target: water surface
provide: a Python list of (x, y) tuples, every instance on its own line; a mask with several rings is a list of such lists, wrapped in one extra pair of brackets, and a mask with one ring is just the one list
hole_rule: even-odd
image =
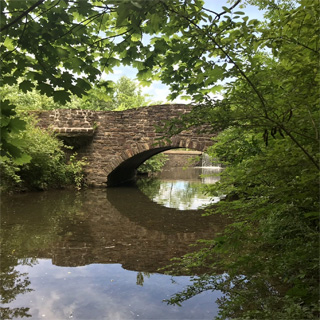
[(205, 184), (213, 184), (220, 180), (221, 167), (189, 167), (185, 168), (179, 167), (173, 167), (164, 170), (158, 174), (157, 179), (141, 180), (138, 184), (139, 188), (153, 201), (166, 207), (179, 209), (180, 210), (195, 210), (206, 206), (210, 204), (218, 202), (221, 198), (217, 197), (212, 197), (207, 194), (204, 187)]
[(180, 291), (191, 281), (188, 275), (169, 276), (159, 269), (165, 267), (173, 257), (178, 257), (195, 249), (188, 246), (195, 243), (197, 239), (210, 239), (224, 227), (225, 222), (220, 216), (202, 217), (201, 210), (180, 210), (159, 205), (151, 198), (137, 188), (129, 187), (103, 190), (97, 189), (76, 192), (67, 190), (22, 194), (1, 199), (1, 230), (2, 318), (20, 318), (29, 314), (34, 319), (168, 319), (213, 319), (218, 312), (215, 300), (220, 296), (220, 292), (208, 292), (197, 296), (184, 303), (181, 307), (167, 305), (163, 300)]

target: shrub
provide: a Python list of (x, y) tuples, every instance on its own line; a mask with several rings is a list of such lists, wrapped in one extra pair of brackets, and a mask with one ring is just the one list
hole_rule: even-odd
[(66, 158), (64, 150), (66, 147), (61, 140), (60, 140), (51, 133), (43, 130), (35, 125), (35, 120), (28, 116), (24, 116), (27, 123), (26, 130), (14, 134), (21, 140), (21, 148), (25, 154), (29, 155), (30, 161), (21, 165), (15, 164), (13, 160), (7, 157), (1, 157), (0, 165), (1, 171), (1, 187), (2, 191), (17, 190), (45, 190), (51, 188), (59, 188), (68, 185), (75, 185), (78, 190), (84, 184), (83, 168), (86, 163), (83, 159), (76, 160), (75, 155), (71, 156), (69, 163), (66, 163)]
[(166, 162), (168, 158), (166, 154), (161, 153), (152, 157), (147, 160), (138, 168), (138, 172), (141, 173), (153, 173), (161, 171), (162, 168)]

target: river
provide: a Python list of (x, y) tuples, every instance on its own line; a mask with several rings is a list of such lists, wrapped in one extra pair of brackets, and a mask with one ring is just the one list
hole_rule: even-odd
[[(181, 307), (169, 305), (163, 301), (181, 290), (190, 283), (191, 278), (187, 275), (173, 276), (166, 275), (161, 269), (169, 264), (172, 258), (181, 256), (195, 249), (189, 246), (199, 239), (209, 239), (222, 230), (226, 223), (221, 216), (202, 217), (203, 210), (197, 207), (219, 200), (210, 198), (202, 193), (201, 183), (210, 177), (196, 178), (186, 171), (175, 177), (172, 172), (157, 179), (139, 181), (138, 187), (127, 187), (103, 189), (89, 189), (77, 192), (65, 190), (20, 194), (12, 196), (2, 197), (1, 202), (1, 311), (2, 319), (21, 318), (28, 315), (35, 319), (113, 319), (213, 319), (218, 310), (215, 300), (221, 296), (221, 292), (205, 292), (183, 303)], [(219, 178), (212, 177), (211, 184)], [(200, 169), (193, 169), (197, 176)]]

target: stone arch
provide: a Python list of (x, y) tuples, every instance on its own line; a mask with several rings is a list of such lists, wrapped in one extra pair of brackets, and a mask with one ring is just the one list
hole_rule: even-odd
[(189, 139), (185, 139), (177, 137), (173, 139), (172, 138), (171, 143), (166, 142), (162, 142), (162, 146), (155, 146), (152, 144), (147, 144), (147, 143), (139, 145), (137, 147), (124, 150), (121, 154), (113, 163), (110, 172), (107, 177), (107, 187), (117, 186), (128, 182), (133, 181), (136, 176), (136, 171), (139, 166), (147, 160), (153, 156), (164, 151), (172, 149), (184, 148), (188, 148), (199, 151), (204, 151), (204, 145), (196, 141)]
[[(86, 157), (88, 164), (85, 168), (87, 184), (91, 186), (102, 186), (118, 184), (118, 180), (126, 180), (134, 176), (135, 170), (140, 164), (155, 154), (166, 150), (178, 148), (187, 148), (203, 152), (215, 142), (211, 139), (215, 134), (210, 126), (190, 127), (171, 138), (171, 142), (163, 142), (157, 146), (154, 145), (167, 133), (160, 130), (166, 128), (165, 123), (173, 119), (179, 118), (192, 110), (192, 106), (188, 105), (177, 104), (175, 105), (157, 105), (121, 111), (98, 111), (61, 109), (52, 111), (46, 111), (36, 114), (39, 120), (38, 125), (45, 129), (52, 127), (60, 139), (77, 148), (78, 157)], [(122, 178), (117, 180), (117, 176)]]

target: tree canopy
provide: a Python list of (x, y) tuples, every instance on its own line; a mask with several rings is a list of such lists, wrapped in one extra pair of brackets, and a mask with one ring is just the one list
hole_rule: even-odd
[[(288, 119), (293, 107), (286, 103), (273, 119), (274, 98), (269, 99), (262, 90), (266, 87), (260, 81), (268, 79), (266, 63), (275, 63), (281, 58), (283, 67), (282, 74), (294, 73), (296, 81), (302, 75), (309, 74), (309, 80), (316, 81), (317, 62), (319, 58), (318, 45), (318, 6), (314, 2), (306, 0), (296, 1), (284, 1), (282, 6), (271, 0), (256, 0), (251, 2), (268, 11), (271, 23), (265, 28), (258, 20), (249, 18), (238, 8), (242, 1), (233, 1), (229, 8), (225, 7), (216, 12), (205, 8), (203, 0), (154, 0), (121, 1), (109, 0), (100, 1), (30, 0), (19, 2), (12, 0), (1, 0), (1, 80), (2, 84), (17, 84), (19, 76), (25, 79), (19, 83), (19, 88), (25, 92), (35, 88), (63, 104), (70, 99), (71, 93), (82, 97), (101, 76), (102, 72), (109, 73), (120, 64), (135, 66), (138, 71), (137, 77), (145, 84), (156, 78), (170, 86), (172, 98), (184, 93), (192, 96), (195, 101), (199, 101), (222, 89), (221, 84), (236, 78), (244, 79), (246, 93), (242, 95), (251, 99), (269, 127), (277, 128), (283, 124), (281, 118)], [(2, 124), (3, 140), (7, 142), (2, 147), (11, 153), (14, 149), (14, 141), (9, 142), (8, 131), (22, 129), (24, 124), (16, 119), (11, 119)], [(288, 97), (292, 98), (291, 91), (300, 92), (292, 81), (288, 80), (286, 84), (282, 83), (282, 98)], [(13, 107), (2, 101), (2, 117), (13, 117)], [(315, 82), (305, 87), (304, 95), (312, 97), (312, 93), (305, 90), (315, 90)], [(274, 74), (273, 86), (281, 86), (278, 77)], [(109, 81), (99, 82), (108, 89), (113, 85)], [(305, 66), (303, 70), (298, 70), (296, 64)], [(271, 56), (272, 61), (267, 62), (266, 56)], [(311, 161), (317, 162), (308, 155)]]
[[(19, 89), (19, 85), (23, 80), (23, 78), (19, 80), (18, 84), (9, 86), (9, 85), (2, 86), (0, 89), (0, 94), (3, 98), (16, 106), (16, 111), (39, 110), (50, 110), (63, 108), (70, 109), (101, 110), (116, 110), (118, 111), (146, 106), (151, 103), (151, 100), (148, 100), (149, 95), (142, 93), (141, 86), (135, 81), (123, 75), (119, 80), (114, 83), (112, 87), (112, 91), (108, 90), (108, 91), (98, 83), (93, 85), (91, 89), (83, 96), (81, 98), (75, 95), (71, 95), (71, 99), (69, 102), (62, 104), (59, 102), (55, 102), (53, 98), (42, 94), (34, 88), (31, 91), (23, 92)], [(157, 102), (152, 102), (154, 104)]]

